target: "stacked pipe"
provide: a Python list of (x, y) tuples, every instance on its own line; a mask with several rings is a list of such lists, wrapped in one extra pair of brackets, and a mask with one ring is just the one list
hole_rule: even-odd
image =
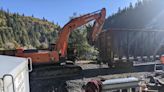
[(139, 89), (139, 85), (140, 81), (138, 78), (132, 77), (128, 77), (130, 78), (124, 78), (112, 79), (103, 81), (99, 80), (92, 80), (87, 83), (85, 88), (85, 92), (109, 92), (113, 90), (117, 90), (122, 91), (124, 89), (129, 90), (129, 92), (132, 92), (132, 89), (136, 91), (134, 92), (136, 92), (137, 89)]

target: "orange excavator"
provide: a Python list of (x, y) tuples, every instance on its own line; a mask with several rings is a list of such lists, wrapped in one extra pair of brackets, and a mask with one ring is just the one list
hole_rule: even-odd
[[(82, 16), (71, 19), (62, 29), (59, 33), (59, 36), (57, 40), (55, 45), (54, 46), (53, 50), (47, 50), (49, 51), (41, 50), (25, 50), (21, 48), (16, 50), (15, 55), (15, 56), (22, 57), (31, 58), (33, 65), (35, 65), (34, 68), (33, 72), (30, 74), (34, 76), (39, 76), (36, 78), (42, 78), (44, 74), (43, 71), (48, 71), (48, 73), (45, 73), (45, 76), (48, 77), (53, 76), (53, 77), (58, 75), (60, 76), (59, 72), (55, 72), (55, 70), (59, 70), (61, 74), (62, 73), (69, 74), (70, 71), (70, 69), (73, 74), (75, 69), (75, 71), (81, 70), (81, 68), (77, 66), (73, 65), (59, 65), (63, 62), (66, 62), (67, 55), (67, 51), (69, 35), (70, 35), (72, 31), (81, 26), (88, 23), (89, 22), (94, 21), (93, 27), (93, 31), (92, 29), (90, 40), (93, 42), (95, 41), (98, 35), (102, 30), (103, 25), (105, 20), (106, 12), (105, 8), (102, 8), (101, 10), (93, 12), (94, 13), (89, 13)], [(67, 71), (64, 70), (67, 69)], [(62, 71), (63, 69), (64, 71), (64, 72)], [(2, 55), (2, 52), (1, 53)], [(47, 74), (49, 75), (46, 75)]]

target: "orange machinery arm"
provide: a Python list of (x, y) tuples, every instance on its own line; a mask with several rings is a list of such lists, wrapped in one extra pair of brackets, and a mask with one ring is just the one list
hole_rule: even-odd
[(61, 57), (65, 57), (67, 53), (67, 49), (68, 41), (70, 34), (73, 30), (91, 21), (95, 20), (93, 27), (92, 38), (91, 36), (92, 41), (96, 41), (95, 40), (98, 35), (102, 30), (102, 29), (105, 19), (106, 14), (106, 10), (107, 9), (103, 8), (101, 10), (91, 13), (78, 17), (75, 18), (71, 20), (63, 27), (61, 32), (60, 32), (58, 40), (57, 40), (55, 49), (56, 51), (61, 53)]

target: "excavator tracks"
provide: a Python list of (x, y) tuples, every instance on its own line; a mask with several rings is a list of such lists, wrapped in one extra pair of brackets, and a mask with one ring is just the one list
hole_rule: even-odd
[(32, 66), (34, 67), (32, 72), (30, 74), (30, 79), (33, 80), (48, 79), (59, 78), (68, 77), (76, 75), (79, 75), (81, 73), (82, 69), (80, 66), (74, 65), (60, 65), (51, 64), (47, 65), (36, 65)]

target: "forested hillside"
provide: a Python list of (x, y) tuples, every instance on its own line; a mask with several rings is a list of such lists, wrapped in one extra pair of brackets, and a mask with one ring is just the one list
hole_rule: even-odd
[(45, 18), (41, 19), (34, 18), (33, 16), (26, 17), (26, 16), (18, 14), (19, 13), (14, 13), (12, 14), (8, 12), (10, 11), (5, 12), (2, 8), (0, 11), (0, 48), (1, 50), (6, 49), (14, 49), (20, 46), (22, 47), (29, 48), (47, 48), (49, 43), (54, 43), (56, 38), (58, 34), (58, 30), (60, 30), (60, 28), (59, 26), (54, 24), (55, 23), (48, 22)]
[(134, 5), (130, 4), (129, 7), (122, 9), (119, 8), (117, 13), (112, 15), (107, 18), (104, 27), (105, 29), (114, 28), (124, 28), (129, 29), (127, 28), (134, 29), (164, 29), (164, 0), (143, 0), (143, 2), (139, 1)]

